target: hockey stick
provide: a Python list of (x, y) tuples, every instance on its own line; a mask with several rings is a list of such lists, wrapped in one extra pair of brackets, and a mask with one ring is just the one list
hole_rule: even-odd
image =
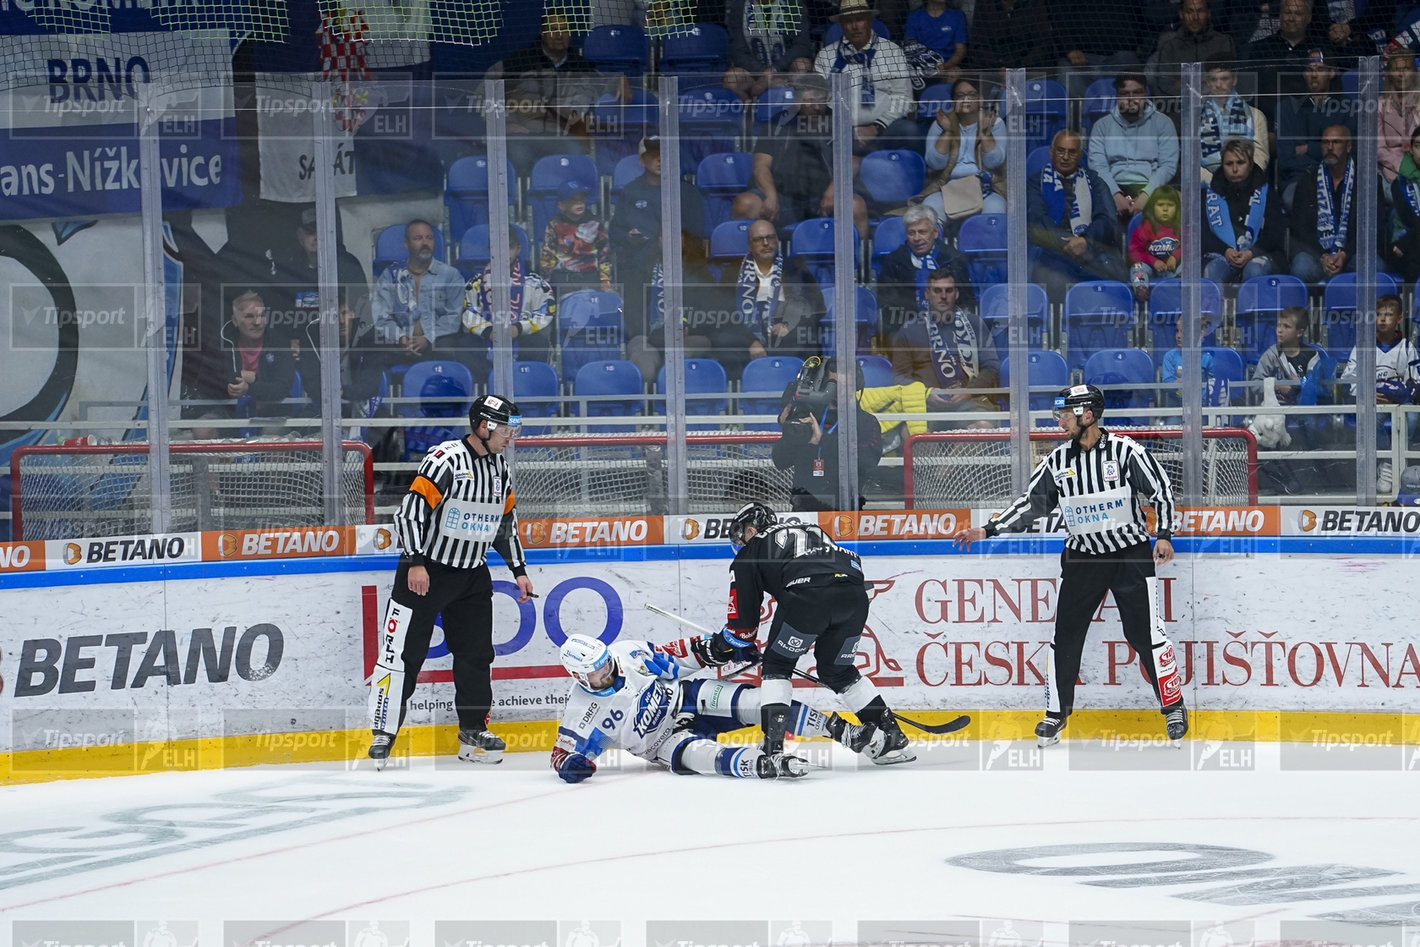
[[(893, 716), (900, 721), (924, 732), (935, 734), (945, 734), (955, 732), (964, 728), (972, 721), (969, 715), (960, 715), (944, 723), (936, 725), (926, 724), (901, 715), (894, 711)], [(644, 605), (647, 610), (680, 623), (707, 636), (713, 636), (715, 632), (689, 619), (648, 602)], [(797, 676), (803, 678), (821, 686), (826, 686), (817, 676), (795, 669), (791, 672)]]

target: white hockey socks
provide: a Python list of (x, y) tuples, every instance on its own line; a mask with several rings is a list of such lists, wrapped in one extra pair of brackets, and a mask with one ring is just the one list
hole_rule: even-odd
[(405, 674), (403, 655), (412, 609), (395, 602), (392, 597), (388, 603), (385, 618), (380, 630), (377, 645), (376, 663), (370, 680), (369, 709), (372, 731), (396, 735), (400, 726), (400, 713)]

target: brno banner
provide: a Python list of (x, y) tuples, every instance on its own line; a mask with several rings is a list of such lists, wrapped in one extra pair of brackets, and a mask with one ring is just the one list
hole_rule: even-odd
[[(11, 67), (0, 95), (0, 194), (5, 200), (7, 218), (81, 219), (99, 215), (137, 213), (141, 206), (140, 119), (157, 123), (162, 204), (166, 211), (230, 206), (239, 199), (238, 153), (233, 105), (230, 47), (226, 34), (184, 33), (179, 41), (171, 33), (137, 30), (63, 35), (27, 33), (7, 37), (3, 61)], [(10, 7), (4, 22), (33, 27), (32, 19)], [(139, 94), (152, 93), (151, 112), (142, 110)], [(128, 26), (152, 25), (127, 21)]]

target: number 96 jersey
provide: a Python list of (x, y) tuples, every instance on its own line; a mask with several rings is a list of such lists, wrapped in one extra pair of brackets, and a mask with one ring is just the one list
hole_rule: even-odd
[(611, 644), (608, 649), (618, 665), (619, 674), (611, 692), (604, 696), (592, 693), (574, 682), (559, 726), (554, 755), (579, 754), (592, 759), (608, 748), (620, 748), (640, 757), (651, 759), (671, 735), (684, 702), (680, 674), (701, 669), (701, 664), (687, 652), (684, 656), (659, 649), (645, 641), (619, 641)]

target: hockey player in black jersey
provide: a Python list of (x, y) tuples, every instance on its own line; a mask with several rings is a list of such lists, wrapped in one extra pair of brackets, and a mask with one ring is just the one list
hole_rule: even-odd
[[(1174, 499), (1168, 476), (1155, 459), (1135, 441), (1100, 427), (1106, 403), (1102, 390), (1089, 384), (1062, 388), (1055, 400), (1055, 419), (1070, 440), (1055, 449), (1034, 469), (1026, 492), (983, 526), (960, 529), (952, 539), (962, 549), (998, 533), (1026, 529), (1037, 517), (1059, 507), (1069, 533), (1061, 556), (1062, 574), (1047, 679), (1047, 714), (1035, 730), (1041, 748), (1058, 743), (1072, 707), (1084, 643), (1091, 621), (1108, 591), (1113, 594), (1124, 636), (1138, 654), (1142, 670), (1153, 685), (1165, 718), (1166, 735), (1177, 744), (1187, 734), (1188, 718), (1172, 644), (1165, 635), (1158, 607), (1155, 567), (1173, 561), (1172, 532)], [(1150, 549), (1145, 504), (1153, 505), (1157, 520), (1157, 540)]]
[(775, 612), (763, 651), (761, 694), (761, 722), (764, 732), (763, 752), (770, 757), (783, 754), (791, 701), (791, 676), (800, 658), (812, 650), (821, 682), (834, 691), (865, 725), (858, 749), (879, 765), (915, 760), (909, 743), (875, 685), (859, 673), (855, 665), (857, 646), (870, 608), (867, 590), (858, 555), (837, 545), (816, 525), (779, 523), (774, 511), (759, 502), (741, 508), (732, 522), (729, 536), (737, 554), (731, 565), (732, 580), (726, 626), (706, 650), (713, 662), (728, 663), (757, 637), (762, 602), (766, 594), (776, 599)]

